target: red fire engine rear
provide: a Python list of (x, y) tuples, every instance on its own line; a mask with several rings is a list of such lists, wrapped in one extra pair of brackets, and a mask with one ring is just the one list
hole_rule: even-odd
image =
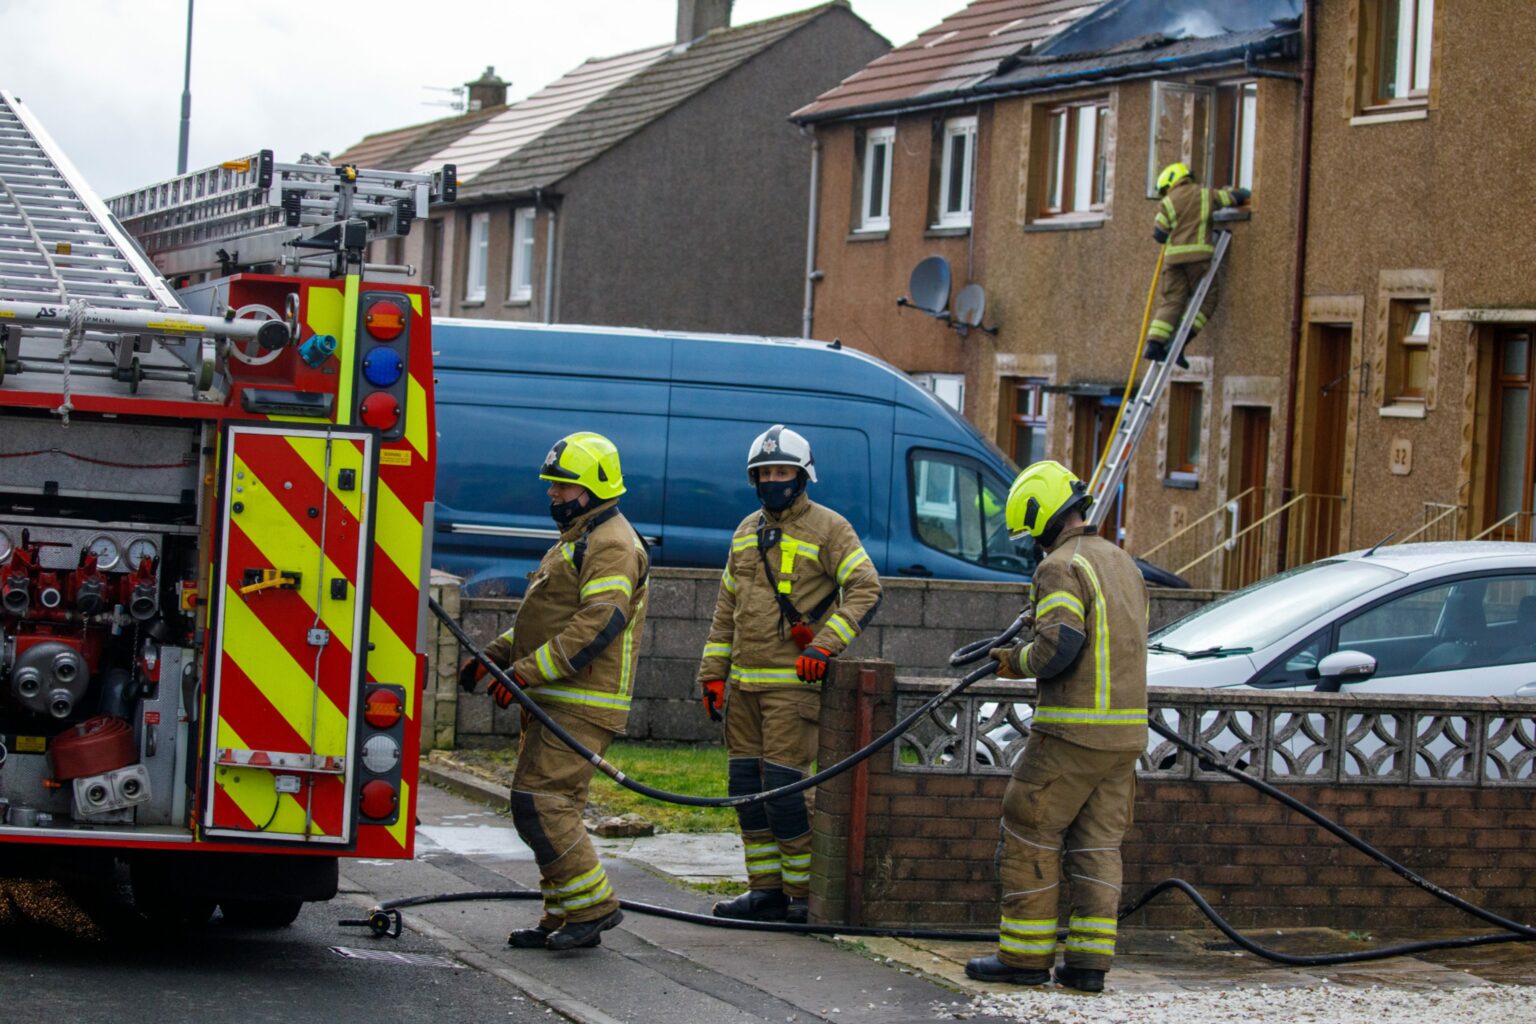
[[(427, 176), (276, 162), (265, 152), (101, 203), (18, 100), (0, 91), (0, 856), (39, 865), (118, 858), (131, 866), (137, 899), (148, 912), (205, 918), (218, 901), (229, 915), (267, 923), (291, 919), (301, 901), (334, 895), (338, 856), (412, 856), (434, 455), (429, 291), (363, 265), (370, 240), (404, 235), (432, 203), (453, 200), (453, 169)], [(273, 273), (232, 273), (171, 290), (123, 225), (158, 254), (217, 248), (226, 265), (241, 262), (219, 244), (274, 247)]]

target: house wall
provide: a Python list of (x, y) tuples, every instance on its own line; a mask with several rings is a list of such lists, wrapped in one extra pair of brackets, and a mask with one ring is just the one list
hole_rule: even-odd
[[(816, 268), (825, 276), (816, 286), (812, 336), (824, 340), (839, 339), (909, 372), (964, 373), (968, 351), (979, 344), (980, 334), (973, 331), (968, 340), (924, 312), (896, 305), (897, 296), (909, 296), (908, 279), (919, 260), (942, 255), (952, 268), (952, 296), (968, 283), (984, 280), (986, 211), (973, 211), (972, 229), (932, 227), (932, 196), (937, 190), (945, 119), (974, 113), (978, 118), (977, 197), (985, 195), (990, 171), (987, 156), (992, 136), (990, 105), (826, 124), (815, 129), (822, 146)], [(862, 190), (862, 131), (893, 126), (897, 129), (891, 164), (890, 231), (859, 233), (856, 212)]]
[(557, 319), (561, 322), (799, 336), (803, 291), (810, 146), (786, 115), (887, 50), (887, 43), (845, 8), (832, 8), (558, 184), (562, 196)]
[[(1491, 329), (1437, 319), (1431, 332), (1429, 393), (1421, 419), (1382, 415), (1386, 304), (1397, 295), (1429, 295), (1434, 310), (1536, 308), (1536, 284), (1530, 273), (1530, 250), (1536, 219), (1536, 178), (1529, 172), (1530, 146), (1523, 126), (1536, 122), (1536, 93), (1530, 86), (1525, 40), (1536, 30), (1536, 6), (1527, 3), (1437, 4), (1429, 104), (1403, 121), (1358, 117), (1354, 98), (1361, 0), (1319, 5), (1310, 241), (1305, 286), (1314, 322), (1350, 322), (1350, 309), (1358, 310), (1350, 386), (1358, 422), (1349, 441), (1355, 457), (1351, 522), (1356, 545), (1373, 543), (1396, 530), (1400, 539), (1422, 523), (1424, 502), (1458, 504), (1466, 508), (1460, 535), (1472, 535), (1488, 524), (1486, 468)], [(1389, 453), (1398, 440), (1412, 444), (1411, 469), (1405, 474), (1393, 473)], [(1304, 420), (1313, 395), (1299, 395)]]

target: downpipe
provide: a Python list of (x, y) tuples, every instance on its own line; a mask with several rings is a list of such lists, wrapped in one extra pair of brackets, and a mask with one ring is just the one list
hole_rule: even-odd
[[(1116, 920), (1125, 921), (1167, 891), (1182, 893), (1228, 939), (1249, 953), (1269, 961), (1292, 966), (1328, 966), (1372, 961), (1439, 950), (1536, 940), (1536, 929), (1469, 902), (1423, 877), (1316, 810), (1274, 786), (1221, 763), (1221, 755), (1208, 745), (1193, 743), (1156, 720), (1148, 720), (1151, 730), (1198, 759), (1203, 770), (1220, 772), (1285, 805), (1433, 897), (1498, 928), (1500, 932), (1450, 939), (1420, 941), (1346, 953), (1303, 955), (1284, 953), (1249, 939), (1226, 921), (1192, 884), (1174, 877), (1155, 884), (1120, 910)], [(507, 686), (524, 708), (554, 734), (620, 785), (647, 797), (688, 806), (740, 806), (797, 793), (854, 768), (898, 738), (927, 713), (993, 673), (989, 650), (1009, 644), (1028, 623), (1028, 614), (1021, 614), (1004, 633), (963, 646), (950, 656), (951, 667), (985, 662), (849, 757), (801, 782), (763, 793), (721, 798), (669, 793), (628, 778), (613, 765), (575, 740), (480, 650), (436, 600), (429, 598), (430, 608), (466, 650)], [(720, 918), (647, 903), (620, 900), (623, 910), (714, 928), (777, 933), (996, 942), (997, 931), (959, 931), (901, 927), (872, 927), (853, 924), (792, 924)], [(340, 920), (339, 927), (367, 927), (375, 937), (399, 937), (404, 927), (401, 910), (444, 903), (543, 900), (540, 890), (513, 889), (459, 892), (406, 897), (378, 904), (366, 918)], [(1060, 929), (1057, 940), (1064, 940), (1067, 932)]]

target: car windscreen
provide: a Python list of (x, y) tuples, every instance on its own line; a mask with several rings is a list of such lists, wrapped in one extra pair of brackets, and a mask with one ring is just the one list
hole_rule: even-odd
[(1152, 634), (1151, 641), (1182, 652), (1208, 651), (1213, 648), (1247, 648), (1257, 651), (1356, 597), (1403, 577), (1403, 573), (1375, 563), (1358, 560), (1323, 560), (1288, 570), (1225, 596)]

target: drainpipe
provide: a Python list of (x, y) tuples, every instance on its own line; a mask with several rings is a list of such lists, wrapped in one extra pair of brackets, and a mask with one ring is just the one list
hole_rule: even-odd
[(543, 322), (547, 324), (555, 322), (553, 310), (553, 302), (555, 278), (557, 209), (554, 204), (546, 202), (542, 189), (534, 189), (535, 208), (543, 208), (547, 211), (546, 259), (542, 303), (542, 312)]
[(802, 318), (802, 338), (811, 338), (814, 313), (815, 284), (823, 276), (815, 267), (818, 224), (819, 190), (819, 163), (821, 144), (813, 126), (809, 127), (801, 125), (800, 131), (803, 136), (809, 136), (811, 143), (811, 157), (807, 245), (806, 249), (805, 288)]
[[(1315, 66), (1316, 0), (1305, 0), (1303, 19), (1303, 60), (1301, 76), (1301, 118), (1298, 165), (1300, 170), (1297, 197), (1297, 224), (1294, 247), (1289, 369), (1291, 399), (1286, 422), (1282, 496), (1288, 501), (1294, 487), (1294, 453), (1297, 415), (1296, 408), (1300, 392), (1298, 376), (1303, 333), (1303, 313), (1306, 258), (1309, 226), (1310, 174)], [(1282, 535), (1280, 549), (1282, 563), (1286, 544)]]

